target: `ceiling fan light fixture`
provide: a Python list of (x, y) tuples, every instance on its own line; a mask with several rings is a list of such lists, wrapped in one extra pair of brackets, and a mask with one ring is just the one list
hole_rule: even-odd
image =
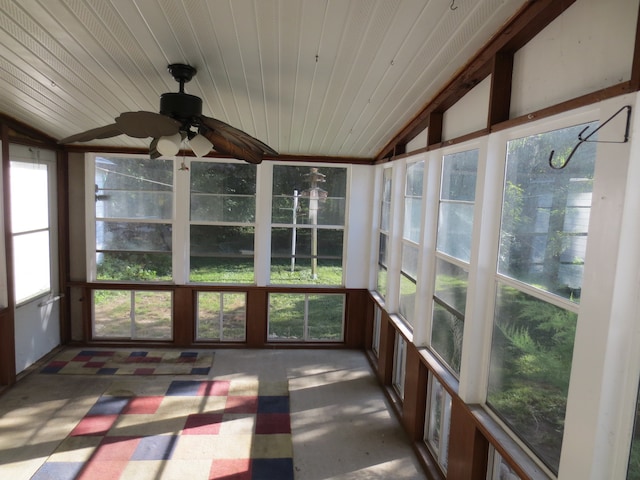
[(189, 144), (194, 154), (198, 157), (202, 157), (206, 155), (210, 152), (213, 147), (213, 145), (207, 138), (200, 134), (198, 134), (189, 140)]
[(179, 152), (180, 146), (182, 142), (182, 137), (179, 132), (172, 135), (167, 136), (163, 136), (159, 138), (156, 146), (157, 151), (163, 156), (175, 156)]

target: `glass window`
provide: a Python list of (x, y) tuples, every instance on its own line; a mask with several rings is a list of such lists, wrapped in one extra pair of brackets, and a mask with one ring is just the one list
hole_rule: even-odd
[(377, 304), (374, 306), (373, 329), (373, 335), (371, 348), (376, 357), (379, 356), (380, 341), (381, 325), (382, 309)]
[(406, 347), (407, 349), (406, 341), (403, 336), (396, 332), (395, 346), (394, 351), (394, 359), (392, 380), (392, 384), (396, 392), (397, 392), (401, 399), (404, 399), (405, 378), (406, 366)]
[(208, 292), (198, 292), (197, 297), (196, 340), (201, 340), (227, 342), (244, 342), (246, 338), (246, 294), (234, 292)]
[(378, 269), (376, 289), (379, 294), (384, 298), (387, 293), (388, 249), (389, 245), (391, 206), (392, 167), (383, 168), (382, 181), (381, 208), (378, 244)]
[(11, 226), (12, 230), (15, 296), (16, 303), (20, 303), (26, 300), (51, 291), (50, 244), (49, 199), (49, 166), (45, 163), (36, 163), (17, 161), (10, 161)]
[(270, 280), (272, 284), (301, 284), (342, 285), (342, 265), (347, 173), (346, 168), (275, 165), (273, 170), (272, 226), (271, 241), (271, 265)]
[(467, 280), (469, 267), (472, 237), (475, 194), (475, 188), (477, 177), (478, 149), (445, 155), (442, 161), (442, 171), (436, 253), (435, 286), (432, 307), (431, 347), (455, 375), (459, 375), (460, 371), (467, 289)]
[(268, 331), (268, 341), (273, 342), (277, 341), (340, 342), (344, 337), (344, 318), (345, 296), (341, 294), (314, 294), (304, 293), (300, 294), (278, 293), (270, 293), (269, 298)]
[(626, 479), (629, 480), (636, 480), (640, 479), (640, 395), (639, 393), (636, 405), (636, 414), (633, 434)]
[(254, 283), (254, 247), (257, 169), (255, 165), (239, 163), (223, 163), (207, 161), (191, 161), (190, 177), (190, 268), (189, 281), (194, 282), (223, 283)]
[(580, 131), (587, 126), (594, 128), (598, 125), (594, 122), (509, 141), (507, 147), (507, 163), (504, 190), (498, 273), (579, 303), (590, 210), (596, 143), (585, 142), (568, 165), (559, 171), (548, 167), (548, 155), (542, 153), (555, 150), (559, 161), (570, 152)]
[(493, 446), (490, 445), (488, 461), (487, 480), (521, 480), (514, 470), (504, 459)]
[(172, 279), (173, 178), (173, 160), (111, 157), (95, 157), (95, 173), (96, 263), (97, 267), (96, 278), (100, 280), (129, 281), (166, 281)]
[(422, 210), (422, 198), (424, 161), (408, 164), (406, 172), (404, 205), (402, 250), (401, 254), (402, 262), (401, 267), (400, 290), (399, 313), (410, 325), (414, 326), (415, 297), (417, 290), (417, 276)]
[(166, 291), (98, 290), (93, 290), (93, 307), (94, 311), (93, 334), (93, 339), (125, 339), (172, 340), (172, 292)]
[(595, 144), (585, 143), (563, 170), (552, 170), (548, 164), (548, 152), (555, 150), (560, 159), (567, 156), (575, 144), (575, 138), (586, 125), (572, 127), (508, 141), (497, 281), (497, 289), (490, 362), (487, 403), (554, 473), (558, 470), (562, 442), (565, 413), (581, 285), (595, 157)]
[(430, 375), (428, 385), (428, 389), (424, 435), (424, 442), (434, 456), (442, 470), (446, 475), (448, 460), (448, 453), (449, 435), (451, 412), (451, 396), (434, 376)]

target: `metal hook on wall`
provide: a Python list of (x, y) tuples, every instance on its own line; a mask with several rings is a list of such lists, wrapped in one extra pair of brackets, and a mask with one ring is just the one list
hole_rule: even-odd
[(450, 10), (454, 11), (455, 10), (459, 7), (457, 6), (455, 6), (455, 0), (452, 0), (450, 7)]
[(578, 142), (572, 150), (565, 161), (561, 165), (557, 166), (553, 164), (553, 158), (556, 150), (551, 150), (548, 161), (550, 167), (557, 170), (565, 168), (579, 147), (584, 143), (590, 141), (589, 138), (592, 136), (602, 128), (625, 109), (627, 112), (627, 116), (624, 137), (622, 141), (607, 141), (595, 140), (592, 142), (601, 143), (625, 143), (629, 140), (629, 135), (631, 112), (631, 105), (626, 105), (621, 108), (588, 135), (584, 138), (583, 135), (589, 128), (588, 124), (578, 135)]

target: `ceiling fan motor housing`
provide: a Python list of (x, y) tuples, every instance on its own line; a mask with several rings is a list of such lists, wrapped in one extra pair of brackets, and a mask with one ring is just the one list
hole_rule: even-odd
[(161, 95), (160, 104), (160, 113), (171, 117), (182, 122), (202, 115), (202, 99), (199, 97), (179, 92), (181, 93), (165, 93)]

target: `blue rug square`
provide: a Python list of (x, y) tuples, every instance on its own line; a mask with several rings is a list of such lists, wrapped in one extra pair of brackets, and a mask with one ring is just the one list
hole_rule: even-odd
[(293, 465), (293, 458), (266, 458), (264, 459), (252, 459), (251, 464), (252, 480), (294, 480)]
[(175, 380), (177, 381), (172, 381), (166, 393), (167, 396), (197, 396), (202, 383), (201, 381), (179, 380)]
[(289, 413), (290, 409), (288, 396), (264, 396), (262, 395), (258, 397), (258, 413)]
[(46, 462), (31, 478), (31, 480), (73, 480), (77, 477), (84, 465), (84, 462)]
[(101, 396), (91, 408), (87, 414), (87, 416), (104, 415), (117, 415), (121, 413), (123, 409), (127, 406), (131, 398), (130, 397)]
[(149, 460), (170, 460), (177, 442), (178, 436), (174, 435), (155, 435), (141, 438), (139, 443), (131, 458), (132, 461)]

